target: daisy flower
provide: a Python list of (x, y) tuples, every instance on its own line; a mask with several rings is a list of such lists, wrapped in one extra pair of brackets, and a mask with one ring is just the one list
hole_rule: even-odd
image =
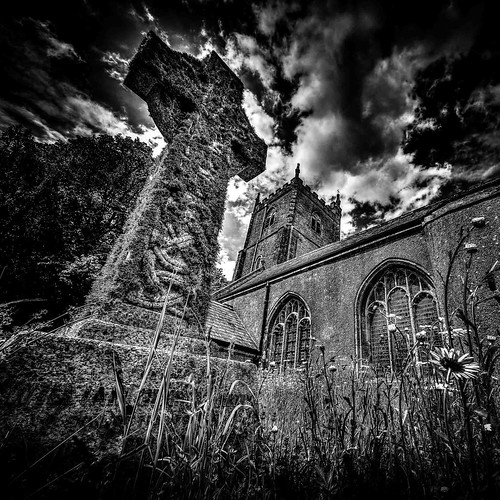
[(440, 371), (445, 374), (446, 381), (450, 381), (450, 377), (460, 380), (475, 379), (479, 375), (480, 367), (469, 354), (462, 354), (457, 350), (453, 348), (438, 347), (433, 351), (430, 352), (431, 358), (429, 361)]

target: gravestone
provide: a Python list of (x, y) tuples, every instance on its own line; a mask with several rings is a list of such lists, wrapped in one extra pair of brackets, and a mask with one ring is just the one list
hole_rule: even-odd
[(228, 180), (237, 174), (246, 182), (265, 170), (266, 145), (254, 132), (242, 108), (243, 84), (214, 51), (204, 61), (170, 49), (151, 31), (146, 37), (130, 64), (124, 84), (146, 101), (151, 115), (166, 141), (166, 147), (149, 179), (127, 224), (123, 236), (118, 240), (90, 294), (89, 303), (98, 305), (91, 315), (120, 324), (153, 328), (158, 316), (150, 311), (159, 311), (167, 300), (167, 315), (173, 318), (182, 317), (185, 325), (195, 330), (205, 322), (209, 299), (210, 279), (218, 252), (217, 238), (222, 224)]

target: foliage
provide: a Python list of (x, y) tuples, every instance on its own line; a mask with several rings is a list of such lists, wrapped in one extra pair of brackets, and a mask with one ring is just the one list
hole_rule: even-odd
[(211, 280), (211, 290), (214, 292), (226, 285), (228, 284), (228, 281), (220, 267), (214, 266), (212, 273)]
[(16, 302), (17, 316), (22, 305), (21, 314), (13, 323), (26, 322), (38, 308), (26, 308), (32, 299), (44, 300), (43, 307), (53, 316), (73, 305), (81, 304), (117, 236), (121, 233), (126, 216), (132, 208), (152, 164), (151, 149), (140, 141), (118, 136), (103, 135), (77, 138), (50, 144), (37, 142), (29, 132), (20, 128), (11, 128), (0, 137), (0, 221), (2, 229), (0, 235), (0, 303)]

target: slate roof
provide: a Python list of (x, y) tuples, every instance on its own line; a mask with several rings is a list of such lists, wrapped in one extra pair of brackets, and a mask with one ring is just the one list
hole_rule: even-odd
[(215, 301), (211, 301), (208, 312), (208, 316), (206, 325), (207, 331), (211, 326), (211, 337), (215, 340), (236, 344), (235, 345), (254, 350), (258, 350), (258, 340), (253, 338), (246, 330), (239, 316), (230, 305), (220, 303)]

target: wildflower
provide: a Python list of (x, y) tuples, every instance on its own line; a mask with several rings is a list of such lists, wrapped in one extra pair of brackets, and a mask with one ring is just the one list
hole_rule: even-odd
[(392, 332), (391, 333), (396, 331), (397, 327), (396, 328), (396, 324), (389, 324), (388, 327), (388, 332)]
[(446, 383), (437, 383), (433, 386), (437, 390), (450, 390), (452, 391), (453, 389), (451, 385)]
[(493, 430), (492, 425), (491, 423), (487, 423), (483, 425), (484, 429), (484, 430), (488, 432), (492, 432)]
[(452, 329), (452, 336), (453, 338), (457, 338), (464, 337), (464, 336), (466, 332), (463, 328), (455, 328), (457, 329)]
[(479, 366), (469, 354), (460, 354), (460, 352), (453, 348), (449, 349), (444, 347), (440, 347), (430, 352), (431, 357), (430, 362), (434, 364), (439, 371), (446, 373), (446, 381), (449, 381), (450, 376), (458, 380), (461, 379), (475, 379), (478, 375), (480, 370)]
[(422, 343), (426, 341), (427, 339), (427, 334), (425, 330), (420, 330), (422, 331), (417, 332), (415, 336), (417, 341), (417, 342)]
[(278, 432), (278, 428), (277, 425), (273, 425), (272, 429), (271, 427), (271, 432), (274, 434)]
[(478, 249), (476, 244), (474, 243), (466, 243), (465, 245), (465, 249), (467, 253), (471, 254), (477, 252)]

